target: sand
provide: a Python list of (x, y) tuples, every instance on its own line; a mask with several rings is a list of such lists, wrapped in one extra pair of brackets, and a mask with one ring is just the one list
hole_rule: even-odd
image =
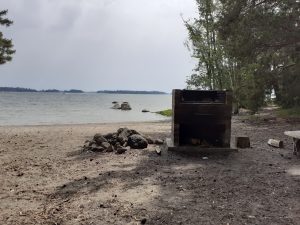
[[(233, 120), (233, 135), (250, 135), (252, 149), (244, 149), (229, 155), (205, 155), (209, 159), (203, 159), (203, 155), (187, 155), (165, 152), (159, 157), (155, 152), (155, 145), (145, 150), (131, 150), (122, 155), (111, 153), (82, 153), (81, 147), (86, 139), (90, 138), (96, 133), (106, 133), (115, 131), (120, 127), (127, 127), (157, 138), (164, 138), (170, 136), (170, 122), (133, 123), (121, 124), (102, 124), (0, 127), (0, 224), (69, 224), (139, 224), (143, 223), (150, 224), (269, 224), (300, 224), (300, 160), (292, 155), (292, 140), (284, 135), (283, 131), (300, 129), (300, 123), (288, 123), (284, 121), (267, 121), (257, 124), (245, 122), (237, 118)], [(284, 149), (277, 149), (266, 145), (269, 138), (283, 139), (285, 145)]]

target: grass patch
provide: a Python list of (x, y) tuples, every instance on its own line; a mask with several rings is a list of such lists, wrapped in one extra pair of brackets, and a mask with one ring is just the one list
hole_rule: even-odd
[(277, 116), (284, 118), (298, 118), (296, 119), (300, 118), (300, 106), (296, 107), (287, 109), (280, 109), (276, 112)]
[(155, 113), (165, 116), (170, 117), (172, 116), (172, 109), (166, 109), (168, 110), (159, 111)]

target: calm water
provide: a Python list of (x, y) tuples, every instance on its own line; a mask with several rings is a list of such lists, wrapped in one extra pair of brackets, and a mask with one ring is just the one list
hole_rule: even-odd
[[(167, 118), (153, 113), (142, 113), (141, 109), (147, 109), (151, 111), (158, 111), (171, 108), (171, 95), (132, 95), (110, 94), (100, 94), (94, 93), (74, 94), (52, 93), (0, 93), (0, 125), (28, 125), (51, 124), (70, 124), (93, 123), (123, 122), (138, 121), (148, 121), (163, 120)], [(132, 111), (125, 111), (110, 109), (113, 101), (117, 101), (120, 103), (124, 101), (128, 101), (132, 107)]]

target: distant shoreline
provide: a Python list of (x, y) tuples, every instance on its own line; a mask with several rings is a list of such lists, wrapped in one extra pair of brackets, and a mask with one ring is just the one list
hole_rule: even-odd
[(103, 91), (97, 91), (97, 93), (113, 94), (166, 94), (168, 93), (157, 91), (139, 91), (123, 90), (119, 90), (113, 91), (105, 90)]
[(116, 94), (159, 94), (169, 94), (165, 92), (155, 91), (142, 91), (124, 90), (104, 90), (93, 92), (87, 92), (80, 90), (75, 89), (65, 90), (50, 89), (44, 90), (39, 90), (27, 88), (15, 87), (0, 87), (0, 92), (6, 92), (23, 93), (27, 92), (28, 93), (93, 93)]

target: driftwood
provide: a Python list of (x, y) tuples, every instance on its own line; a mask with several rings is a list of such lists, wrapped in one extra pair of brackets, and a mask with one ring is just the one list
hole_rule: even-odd
[(269, 139), (268, 141), (268, 145), (269, 145), (273, 147), (279, 148), (283, 148), (283, 141), (274, 139)]
[(249, 148), (250, 146), (250, 138), (247, 136), (239, 136), (235, 138), (235, 146), (238, 148)]

